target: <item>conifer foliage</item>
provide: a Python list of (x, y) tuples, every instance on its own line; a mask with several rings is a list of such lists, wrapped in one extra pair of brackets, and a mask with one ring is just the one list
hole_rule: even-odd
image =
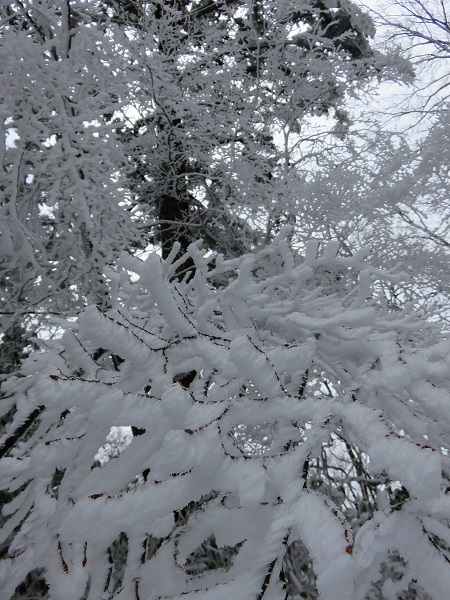
[[(333, 242), (321, 249), (311, 241), (303, 258), (292, 252), (283, 234), (262, 251), (230, 260), (209, 256), (197, 244), (181, 259), (151, 255), (144, 261), (124, 254), (116, 271), (110, 271), (113, 305), (107, 313), (89, 305), (75, 322), (64, 322), (65, 335), (25, 361), (21, 377), (10, 379), (6, 388), (18, 409), (12, 427), (19, 428), (35, 414), (34, 430), (3, 459), (1, 487), (17, 493), (3, 511), (8, 515), (2, 537), (12, 536), (8, 555), (1, 563), (4, 591), (8, 597), (31, 569), (44, 568), (51, 598), (126, 598), (283, 599), (292, 583), (285, 565), (294, 544), (303, 544), (312, 562), (320, 599), (364, 599), (395, 552), (404, 568), (400, 578), (385, 579), (382, 597), (393, 597), (413, 585), (437, 599), (445, 598), (449, 588), (448, 482), (450, 347), (410, 311), (390, 313), (378, 299), (370, 283), (381, 278), (394, 281), (400, 276), (379, 272), (364, 261), (364, 251), (350, 258), (339, 258)], [(336, 455), (357, 447), (365, 458), (365, 480), (378, 491), (373, 514), (358, 520), (347, 501), (334, 498), (319, 482), (317, 462), (332, 439)], [(114, 426), (131, 426), (135, 436), (119, 456), (102, 463), (95, 460)], [(206, 542), (216, 548), (218, 559), (213, 567), (192, 569), (192, 558)], [(125, 569), (118, 577), (112, 550), (122, 535), (126, 538)], [(173, 280), (182, 260), (196, 264), (194, 277)], [(341, 469), (341, 483), (351, 488), (362, 483), (362, 475), (346, 477)], [(402, 490), (394, 501), (393, 489)], [(108, 356), (116, 356), (115, 369)]]

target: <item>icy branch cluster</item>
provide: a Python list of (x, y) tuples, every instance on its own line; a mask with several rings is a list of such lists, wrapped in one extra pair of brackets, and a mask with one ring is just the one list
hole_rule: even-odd
[[(188, 256), (175, 262), (176, 249), (164, 262), (155, 253), (143, 261), (129, 255), (123, 256), (118, 269), (110, 274), (114, 307), (105, 313), (89, 305), (75, 322), (66, 322), (63, 338), (26, 360), (20, 377), (9, 379), (7, 392), (17, 408), (12, 429), (18, 429), (35, 415), (27, 437), (1, 463), (1, 487), (15, 493), (4, 509), (3, 538), (14, 538), (0, 568), (6, 598), (32, 569), (44, 568), (51, 598), (184, 599), (283, 600), (283, 573), (286, 550), (299, 539), (311, 556), (320, 600), (363, 599), (394, 551), (404, 559), (407, 568), (400, 581), (386, 580), (382, 593), (393, 598), (414, 580), (436, 600), (446, 598), (450, 587), (448, 520), (450, 516), (448, 441), (450, 437), (450, 345), (410, 311), (392, 313), (377, 300), (371, 281), (396, 277), (373, 270), (364, 260), (364, 253), (347, 258), (337, 256), (337, 244), (330, 243), (321, 250), (311, 241), (304, 257), (296, 256), (281, 235), (270, 247), (231, 261), (205, 254), (198, 245), (190, 245)], [(374, 513), (356, 532), (331, 497), (312, 486), (310, 466), (333, 436), (358, 448), (366, 458), (369, 475), (387, 483), (401, 484), (407, 492), (402, 502), (392, 506), (381, 484)], [(209, 540), (231, 557), (227, 564), (193, 574), (188, 568), (190, 556)], [(119, 455), (99, 467), (94, 460), (113, 427), (131, 426), (134, 438)], [(119, 582), (113, 585), (111, 547), (122, 534), (127, 536), (126, 565)], [(178, 280), (185, 258), (197, 265), (195, 275)]]

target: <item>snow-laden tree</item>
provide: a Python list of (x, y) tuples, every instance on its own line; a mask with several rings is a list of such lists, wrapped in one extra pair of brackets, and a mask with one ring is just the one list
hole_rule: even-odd
[(303, 189), (308, 198), (308, 209), (304, 215), (303, 226), (296, 230), (295, 238), (298, 243), (303, 242), (312, 234), (321, 239), (338, 239), (341, 243), (341, 249), (350, 252), (363, 246), (371, 247), (373, 255), (372, 263), (378, 267), (392, 268), (399, 264), (410, 276), (408, 280), (395, 285), (383, 285), (387, 300), (400, 307), (404, 302), (413, 302), (427, 316), (440, 320), (448, 327), (450, 291), (449, 287), (450, 213), (449, 163), (450, 115), (449, 106), (443, 106), (425, 134), (414, 140), (408, 133), (374, 130), (360, 135), (357, 124), (351, 130), (344, 150), (329, 157), (314, 174)]
[[(105, 312), (90, 304), (74, 321), (60, 322), (65, 331), (61, 340), (48, 342), (25, 362), (19, 376), (7, 382), (8, 401), (18, 406), (10, 434), (3, 441), (1, 487), (15, 494), (3, 511), (7, 518), (1, 534), (9, 543), (8, 555), (0, 562), (3, 594), (8, 598), (31, 569), (43, 568), (51, 598), (132, 598), (285, 599), (287, 584), (290, 598), (307, 597), (294, 557), (306, 553), (314, 571), (319, 599), (367, 599), (385, 568), (396, 558), (396, 572), (384, 578), (379, 598), (395, 598), (401, 593), (446, 600), (450, 583), (449, 417), (450, 347), (437, 330), (410, 310), (390, 311), (371, 283), (380, 279), (395, 282), (402, 275), (378, 271), (364, 261), (364, 251), (350, 257), (337, 256), (338, 244), (309, 243), (303, 258), (292, 252), (283, 235), (262, 251), (227, 260), (190, 245), (188, 254), (174, 262), (178, 246), (165, 261), (153, 253), (144, 261), (124, 254), (116, 271), (110, 271), (112, 307)], [(135, 435), (120, 455), (106, 462), (97, 460), (114, 427), (131, 427)], [(374, 506), (358, 514), (352, 500), (364, 486), (375, 496)], [(180, 259), (196, 265), (195, 276), (179, 281)], [(126, 557), (124, 570), (118, 575), (114, 554), (121, 539)], [(33, 428), (18, 444), (10, 445), (11, 431), (24, 431), (33, 421)], [(201, 558), (208, 548), (217, 555), (213, 566)], [(359, 470), (349, 458), (356, 449), (362, 458)], [(327, 484), (320, 475), (326, 467), (334, 476)], [(120, 356), (114, 370), (106, 355)]]
[(447, 3), (443, 0), (394, 0), (379, 7), (373, 7), (373, 12), (385, 29), (385, 36), (391, 46), (396, 43), (412, 60), (415, 68), (420, 76), (416, 82), (415, 91), (411, 98), (408, 108), (412, 113), (416, 113), (422, 118), (439, 112), (443, 101), (448, 102), (450, 97), (449, 92), (450, 82), (448, 74), (448, 61), (450, 57), (450, 23)]
[(130, 122), (122, 131), (130, 163), (128, 181), (132, 197), (142, 214), (141, 224), (152, 242), (161, 245), (164, 258), (169, 254), (174, 241), (178, 241), (185, 251), (190, 242), (201, 237), (212, 248), (236, 257), (247, 250), (267, 243), (283, 224), (300, 221), (305, 208), (305, 199), (299, 191), (310, 165), (340, 138), (323, 137), (328, 130), (335, 129), (344, 134), (349, 120), (346, 110), (348, 97), (357, 93), (375, 79), (406, 77), (405, 64), (395, 56), (384, 55), (371, 48), (370, 39), (374, 33), (373, 22), (355, 3), (314, 0), (239, 1), (223, 2), (173, 0), (166, 2), (123, 3), (111, 2), (107, 13), (111, 20), (121, 22), (129, 39), (130, 103), (134, 110), (129, 113)]
[(83, 11), (87, 3), (51, 2), (2, 3), (0, 38), (0, 86), (4, 91), (1, 106), (1, 160), (0, 187), (2, 195), (0, 206), (0, 291), (2, 329), (10, 334), (24, 326), (29, 330), (32, 317), (35, 325), (49, 313), (75, 314), (88, 302), (108, 306), (103, 273), (104, 267), (139, 237), (132, 227), (118, 175), (122, 160), (111, 114), (117, 104), (120, 87), (120, 71), (113, 61), (114, 49), (110, 38), (88, 23)]

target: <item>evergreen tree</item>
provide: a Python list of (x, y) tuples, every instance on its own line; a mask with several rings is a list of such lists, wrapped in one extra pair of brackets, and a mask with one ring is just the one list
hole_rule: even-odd
[[(131, 166), (128, 179), (136, 210), (142, 211), (142, 226), (147, 229), (150, 242), (161, 245), (163, 257), (168, 257), (175, 239), (185, 252), (190, 242), (201, 237), (213, 249), (235, 257), (249, 249), (267, 244), (283, 224), (296, 222), (305, 210), (305, 198), (298, 194), (311, 164), (325, 153), (324, 133), (337, 125), (343, 132), (349, 123), (344, 101), (374, 78), (402, 77), (400, 63), (373, 50), (368, 41), (374, 30), (371, 20), (352, 2), (293, 1), (255, 2), (148, 2), (141, 5), (112, 3), (107, 11), (111, 19), (123, 23), (133, 44), (131, 52), (130, 102), (135, 110), (130, 125), (123, 130), (123, 138)], [(320, 116), (329, 118), (315, 134), (312, 122)]]

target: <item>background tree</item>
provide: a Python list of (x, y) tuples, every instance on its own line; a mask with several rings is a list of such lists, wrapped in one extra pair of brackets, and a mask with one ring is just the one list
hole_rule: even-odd
[(358, 132), (357, 125), (350, 131), (345, 149), (332, 155), (309, 179), (309, 210), (305, 220), (305, 231), (298, 230), (296, 237), (304, 243), (312, 230), (320, 239), (339, 239), (343, 253), (351, 254), (358, 248), (366, 246), (372, 249), (372, 262), (380, 267), (403, 268), (411, 277), (399, 285), (381, 287), (387, 303), (400, 307), (410, 301), (424, 314), (448, 327), (449, 305), (448, 273), (447, 269), (450, 245), (449, 221), (450, 195), (448, 172), (448, 143), (450, 128), (448, 108), (444, 106), (424, 136), (414, 140), (408, 133), (386, 131)]
[(119, 249), (130, 247), (138, 238), (138, 233), (132, 226), (118, 175), (122, 159), (118, 148), (114, 125), (108, 115), (115, 108), (114, 95), (118, 93), (117, 73), (111, 70), (114, 55), (109, 38), (83, 21), (87, 18), (70, 3), (4, 4), (2, 16), (3, 25), (1, 49), (1, 86), (9, 92), (2, 102), (2, 171), (0, 184), (3, 198), (1, 208), (1, 273), (2, 329), (10, 335), (24, 327), (29, 332), (47, 320), (49, 314), (75, 314), (88, 300), (107, 307), (103, 268), (114, 261)]
[(411, 0), (401, 1), (393, 0), (382, 14), (375, 12), (377, 18), (385, 27), (385, 36), (389, 44), (396, 44), (412, 61), (417, 71), (421, 76), (417, 81), (415, 90), (408, 108), (412, 114), (416, 113), (422, 117), (439, 114), (443, 102), (448, 103), (449, 96), (448, 91), (450, 83), (448, 76), (448, 61), (450, 57), (450, 24), (448, 16), (448, 8), (443, 0)]
[[(128, 5), (113, 4), (111, 19), (121, 20), (133, 41), (130, 102), (133, 107), (130, 126), (122, 130), (132, 168), (128, 179), (133, 198), (143, 213), (142, 226), (147, 228), (150, 242), (161, 244), (163, 256), (167, 257), (175, 240), (179, 241), (184, 252), (190, 242), (201, 237), (214, 249), (236, 257), (247, 249), (266, 244), (283, 223), (293, 223), (301, 216), (304, 199), (299, 193), (303, 172), (327, 148), (322, 140), (324, 133), (338, 122), (345, 129), (347, 116), (344, 109), (346, 97), (360, 89), (373, 77), (399, 77), (398, 64), (394, 69), (388, 59), (370, 48), (368, 39), (373, 33), (372, 23), (355, 4), (331, 4), (320, 2), (256, 2), (183, 2), (147, 3), (128, 11)], [(316, 133), (312, 127), (312, 121), (326, 114), (329, 118)]]
[[(427, 315), (440, 321), (448, 328), (448, 274), (447, 269), (450, 238), (449, 234), (448, 141), (450, 134), (446, 93), (448, 82), (448, 24), (446, 20), (445, 3), (412, 1), (385, 4), (382, 13), (375, 13), (381, 32), (381, 42), (390, 48), (395, 43), (399, 53), (409, 56), (417, 76), (411, 86), (388, 96), (372, 98), (370, 108), (355, 114), (343, 145), (331, 153), (309, 179), (308, 195), (310, 199), (305, 231), (299, 230), (299, 238), (307, 239), (311, 231), (323, 239), (340, 239), (344, 251), (351, 252), (362, 246), (370, 246), (373, 252), (372, 262), (382, 267), (401, 265), (411, 276), (409, 282), (383, 289), (387, 302), (399, 306), (406, 302), (412, 302)], [(324, 216), (321, 223), (318, 215)]]

